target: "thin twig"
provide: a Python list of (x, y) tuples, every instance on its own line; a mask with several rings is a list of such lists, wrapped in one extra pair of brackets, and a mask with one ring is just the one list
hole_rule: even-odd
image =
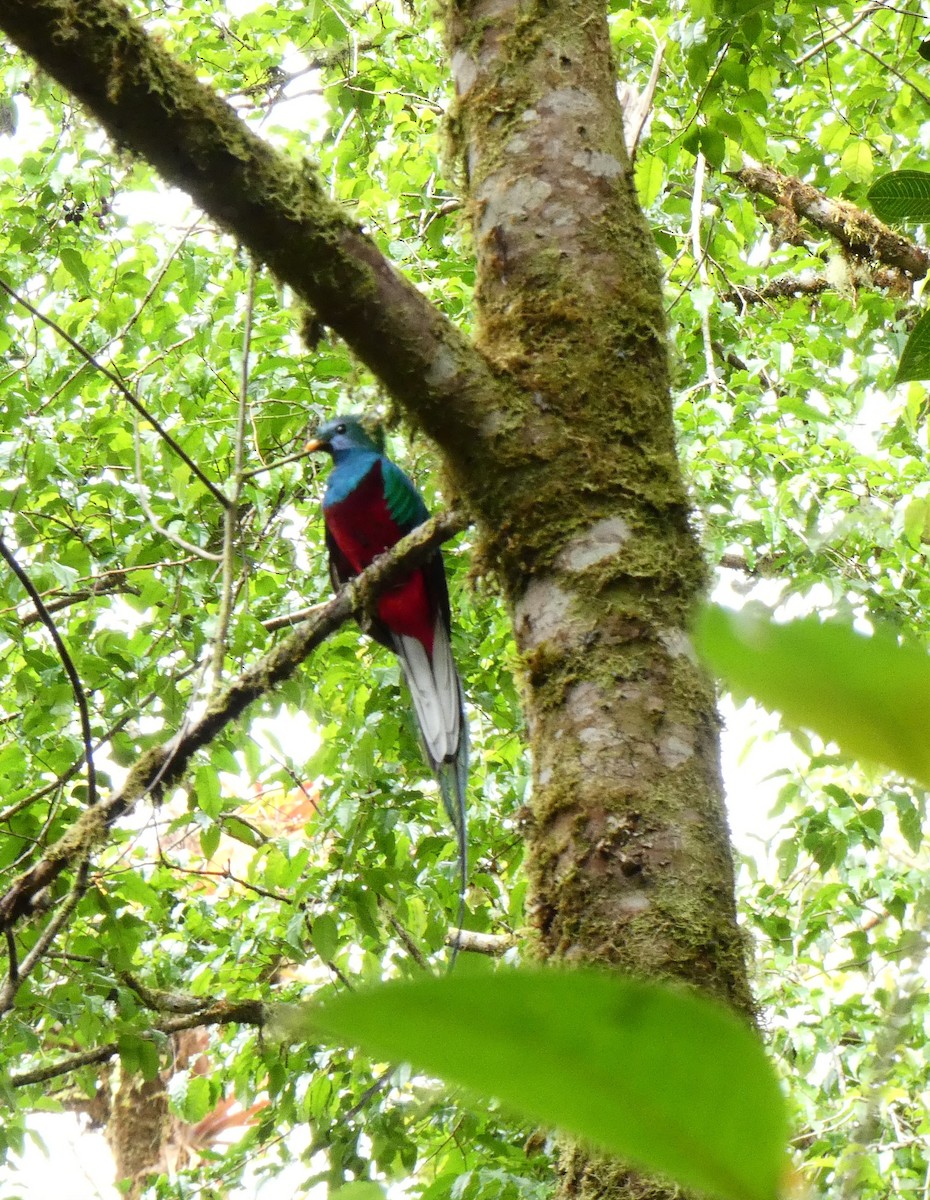
[(404, 927), (393, 912), (388, 912), (388, 922), (403, 946), (419, 967), (425, 971), (430, 973), (430, 967), (422, 952), (413, 940), (409, 932)]
[(222, 556), (199, 547), (167, 529), (159, 521), (146, 498), (146, 486), (144, 482), (142, 470), (140, 426), (138, 416), (134, 421), (135, 476), (137, 488), (135, 497), (143, 511), (144, 515), (155, 532), (188, 553), (206, 561), (217, 563), (222, 562)]
[(10, 961), (7, 981), (0, 993), (0, 1015), (4, 1014), (12, 1007), (19, 988), (45, 954), (58, 934), (70, 920), (77, 906), (87, 889), (89, 874), (88, 862), (86, 857), (82, 862), (71, 890), (66, 899), (62, 902), (30, 951), (17, 967), (14, 956)]
[(242, 472), (242, 477), (243, 481), (253, 478), (265, 472), (271, 471), (293, 462), (299, 461), (305, 458), (309, 457), (309, 452), (301, 451), (287, 456), (281, 459)]
[(270, 632), (283, 628), (292, 627), (306, 620), (312, 619), (325, 605), (317, 604), (300, 610), (294, 613), (267, 619), (261, 622), (264, 628)]
[[(701, 242), (700, 230), (703, 204), (706, 161), (704, 154), (699, 151), (696, 157), (691, 213), (691, 242), (693, 255), (702, 287), (707, 292), (710, 286), (706, 261)], [(708, 300), (702, 307), (701, 318), (701, 326), (705, 357), (705, 365), (708, 382), (713, 389), (720, 385), (713, 354)]]
[(72, 688), (79, 714), (84, 748), (84, 758), (87, 768), (88, 804), (93, 805), (97, 800), (97, 781), (89, 712), (85, 693), (73, 661), (55, 624), (44, 604), (39, 593), (0, 535), (0, 554), (28, 593), (42, 622), (48, 629)]
[(797, 60), (796, 67), (802, 67), (813, 58), (827, 49), (827, 47), (850, 32), (870, 16), (884, 7), (882, 3), (868, 3), (860, 13), (845, 25), (836, 29), (830, 37), (826, 38), (821, 37), (821, 43), (804, 54)]
[(222, 555), (222, 578), (216, 632), (213, 644), (212, 661), (213, 689), (215, 694), (220, 685), (233, 603), (234, 577), (237, 541), (239, 534), (239, 505), (242, 491), (245, 456), (245, 442), (249, 384), (250, 354), (257, 272), (254, 260), (250, 268), (248, 289), (246, 299), (240, 384), (235, 442), (234, 468), (224, 518), (224, 537)]
[(92, 353), (87, 350), (55, 321), (39, 310), (12, 288), (1, 276), (0, 288), (38, 320), (53, 330), (92, 366), (109, 380), (139, 415), (149, 422), (164, 441), (188, 466), (221, 505), (225, 508), (228, 502), (220, 488), (212, 482), (155, 417), (138, 399), (115, 372), (98, 361)]

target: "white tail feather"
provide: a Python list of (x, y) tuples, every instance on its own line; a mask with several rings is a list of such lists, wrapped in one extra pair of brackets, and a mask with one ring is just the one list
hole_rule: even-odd
[(418, 722), (427, 750), (435, 765), (454, 758), (458, 752), (461, 734), (461, 712), (460, 685), (447, 634), (440, 617), (436, 622), (432, 662), (418, 639), (403, 635), (394, 635), (393, 639), (411, 694)]
[(468, 763), (468, 742), (464, 719), (464, 693), (453, 658), (448, 635), (440, 615), (436, 618), (432, 659), (418, 639), (400, 634), (392, 634), (392, 640), (406, 677), (422, 739), (438, 781), (443, 804), (456, 832), (459, 864), (459, 909), (449, 968), (455, 964), (466, 905), (467, 851), (466, 801)]

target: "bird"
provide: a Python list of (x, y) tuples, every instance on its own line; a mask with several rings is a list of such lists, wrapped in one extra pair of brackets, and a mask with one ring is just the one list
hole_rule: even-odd
[[(379, 594), (366, 632), (397, 655), (411, 695), (422, 746), (439, 787), (443, 805), (456, 833), (460, 884), (458, 922), (450, 966), (454, 963), (464, 916), (467, 868), (466, 794), (469, 750), (464, 691), (451, 649), (451, 614), (448, 588), (442, 554), (438, 550), (423, 563)], [(336, 591), (428, 518), (428, 509), (412, 481), (385, 453), (383, 431), (364, 414), (336, 416), (318, 427), (307, 442), (305, 452), (329, 452), (334, 465), (327, 479), (322, 504), (330, 578)]]

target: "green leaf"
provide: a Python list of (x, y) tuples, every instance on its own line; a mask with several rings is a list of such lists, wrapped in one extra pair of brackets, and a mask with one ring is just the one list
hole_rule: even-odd
[(919, 222), (930, 221), (930, 172), (917, 170), (900, 170), (882, 176), (869, 188), (868, 199), (876, 215), (883, 221), (892, 222), (914, 221)]
[(213, 1106), (210, 1082), (207, 1076), (198, 1074), (188, 1076), (179, 1105), (180, 1113), (189, 1124), (196, 1124), (204, 1118)]
[(640, 203), (643, 208), (649, 208), (660, 195), (664, 185), (665, 173), (662, 162), (656, 155), (649, 155), (637, 159), (634, 172), (635, 181)]
[(911, 850), (915, 853), (919, 850), (922, 839), (922, 822), (919, 810), (908, 795), (896, 792), (893, 796), (900, 831)]
[(898, 384), (913, 381), (930, 379), (930, 311), (920, 318), (911, 333), (904, 347), (893, 383)]
[(384, 1200), (385, 1191), (379, 1184), (368, 1181), (355, 1181), (329, 1193), (330, 1200)]
[(851, 142), (844, 150), (841, 159), (842, 168), (849, 178), (856, 182), (862, 182), (871, 177), (874, 169), (872, 151), (868, 142), (860, 140)]
[(930, 744), (926, 730), (926, 715), (930, 708), (930, 657), (918, 648), (900, 645), (889, 636), (867, 637), (838, 622), (823, 622), (813, 616), (781, 625), (753, 611), (733, 612), (717, 606), (706, 606), (695, 629), (698, 650), (710, 667), (738, 694), (751, 695), (767, 707), (780, 710), (790, 724), (807, 728), (838, 744), (846, 754), (884, 764), (930, 786)]
[(259, 848), (264, 842), (261, 833), (241, 819), (233, 815), (224, 815), (223, 820), (223, 832), (235, 839), (253, 848)]
[(356, 1044), (384, 1060), (404, 1060), (487, 1097), (493, 1096), (527, 1117), (555, 1126), (685, 1184), (735, 1200), (775, 1200), (786, 1166), (786, 1113), (779, 1086), (756, 1035), (729, 1010), (693, 993), (598, 973), (530, 969), (500, 972), (492, 976), (428, 978), (340, 996), (318, 1009), (306, 1009), (308, 1029)]
[(329, 913), (323, 913), (313, 919), (311, 934), (314, 947), (322, 960), (327, 961), (332, 960), (338, 948), (339, 937), (337, 923)]
[(922, 543), (930, 542), (930, 497), (915, 497), (907, 505), (904, 512), (903, 529), (905, 537), (910, 545), (915, 549), (919, 549)]
[(219, 817), (222, 809), (222, 804), (219, 777), (215, 768), (210, 764), (199, 764), (194, 773), (196, 799), (199, 807), (207, 814), (215, 819)]
[(205, 860), (210, 861), (218, 850), (221, 836), (221, 830), (219, 825), (214, 822), (201, 829), (199, 836), (201, 851)]
[(60, 259), (62, 264), (71, 276), (85, 289), (91, 290), (91, 278), (86, 264), (80, 253), (72, 247), (65, 247), (60, 250)]

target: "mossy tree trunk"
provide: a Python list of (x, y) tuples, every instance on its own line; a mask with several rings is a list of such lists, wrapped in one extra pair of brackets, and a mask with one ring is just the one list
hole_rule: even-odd
[[(660, 278), (653, 242), (638, 206), (625, 145), (603, 5), (596, 0), (470, 0), (447, 9), (447, 37), (457, 96), (456, 129), (478, 262), (477, 309), (480, 347), (521, 389), (511, 408), (488, 417), (497, 451), (487, 480), (475, 477), (469, 490), (496, 552), (525, 668), (534, 783), (529, 859), (539, 940), (547, 957), (617, 966), (641, 976), (683, 978), (751, 1013), (742, 941), (735, 921), (732, 865), (719, 770), (718, 727), (712, 686), (693, 660), (685, 629), (706, 579), (675, 452)], [(661, 1195), (661, 1188), (574, 1150), (564, 1156), (563, 1194), (593, 1196)]]

